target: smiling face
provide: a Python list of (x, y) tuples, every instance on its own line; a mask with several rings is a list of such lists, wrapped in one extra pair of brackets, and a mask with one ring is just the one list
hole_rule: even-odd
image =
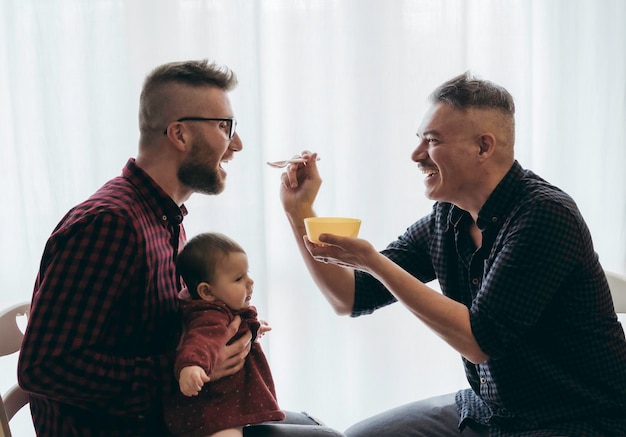
[(254, 282), (248, 274), (248, 259), (246, 254), (242, 252), (231, 252), (220, 259), (217, 262), (211, 284), (204, 282), (199, 285), (199, 294), (205, 300), (220, 300), (233, 310), (240, 310), (249, 307), (253, 291), (253, 286)]
[[(188, 120), (179, 122), (187, 133), (190, 149), (187, 155), (180, 164), (177, 175), (180, 182), (195, 192), (207, 194), (218, 194), (223, 191), (227, 174), (222, 165), (233, 158), (234, 153), (242, 149), (242, 144), (237, 132), (231, 140), (229, 137), (230, 123), (225, 121), (207, 120)], [(199, 88), (193, 88), (194, 94), (190, 103), (185, 111), (190, 114), (184, 114), (179, 117), (229, 118), (233, 117), (233, 111), (226, 91), (216, 87), (207, 86)]]
[(475, 121), (475, 109), (456, 109), (447, 103), (435, 103), (426, 114), (417, 133), (419, 140), (419, 144), (412, 154), (413, 161), (417, 162), (419, 167), (425, 176), (424, 182), (426, 189), (426, 196), (430, 199), (458, 204), (475, 189), (480, 177), (481, 132), (477, 129)]
[(436, 102), (427, 112), (417, 133), (420, 142), (411, 156), (425, 176), (426, 197), (433, 200), (452, 203), (476, 216), (486, 200), (514, 163), (512, 116), (504, 114), (501, 110), (490, 108), (457, 108), (445, 102)]

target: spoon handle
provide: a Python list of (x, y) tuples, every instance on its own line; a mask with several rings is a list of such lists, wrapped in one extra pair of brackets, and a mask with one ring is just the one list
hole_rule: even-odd
[[(290, 164), (298, 163), (302, 163), (306, 162), (306, 159), (302, 158), (293, 158), (293, 159), (281, 161), (276, 161), (274, 162), (268, 161), (267, 164), (268, 165), (275, 168), (283, 168)], [(315, 161), (319, 161), (319, 156)]]

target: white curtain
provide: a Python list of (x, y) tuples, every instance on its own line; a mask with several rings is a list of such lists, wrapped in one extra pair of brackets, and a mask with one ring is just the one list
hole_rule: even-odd
[[(459, 357), (398, 304), (359, 319), (336, 317), (305, 271), (278, 201), (279, 171), (263, 165), (268, 160), (287, 158), (304, 149), (318, 151), (324, 183), (316, 207), (318, 214), (357, 216), (363, 220), (361, 235), (381, 248), (430, 209), (417, 169), (410, 159), (428, 93), (440, 83), (468, 69), (507, 87), (517, 99), (517, 156), (521, 163), (573, 195), (588, 222), (604, 267), (625, 274), (626, 270), (626, 1), (615, 0), (1, 0), (0, 7), (0, 181), (4, 195), (0, 252), (0, 308), (30, 297), (42, 249), (51, 230), (64, 213), (120, 171), (128, 157), (136, 155), (138, 94), (145, 74), (156, 65), (174, 60), (208, 58), (231, 66), (241, 79), (232, 99), (245, 149), (230, 163), (226, 192), (216, 197), (196, 195), (187, 203), (190, 213), (184, 222), (190, 236), (205, 230), (219, 230), (239, 240), (247, 250), (256, 287), (255, 304), (274, 329), (263, 341), (275, 377), (280, 405), (289, 410), (305, 410), (341, 430), (360, 419), (396, 405), (466, 386)], [(14, 377), (14, 361), (0, 368), (0, 389), (4, 390)]]

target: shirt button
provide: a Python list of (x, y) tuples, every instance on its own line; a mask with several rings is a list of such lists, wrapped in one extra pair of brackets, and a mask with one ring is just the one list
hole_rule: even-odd
[(162, 218), (163, 221), (167, 221), (167, 216), (165, 215), (163, 215)]
[(479, 279), (477, 278), (473, 278), (472, 280), (472, 284), (477, 285), (479, 284)]
[(482, 384), (486, 384), (487, 381), (485, 377), (481, 377), (480, 379), (480, 383)]
[(498, 221), (498, 217), (497, 216), (493, 216), (491, 219), (492, 222), (496, 222)]

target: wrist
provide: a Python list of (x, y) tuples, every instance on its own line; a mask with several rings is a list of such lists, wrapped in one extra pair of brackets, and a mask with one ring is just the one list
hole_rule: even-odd
[(316, 216), (316, 215), (312, 208), (304, 208), (302, 209), (293, 210), (289, 211), (285, 211), (291, 227), (295, 230), (301, 231), (302, 235), (306, 234), (305, 233), (304, 219), (310, 217)]

